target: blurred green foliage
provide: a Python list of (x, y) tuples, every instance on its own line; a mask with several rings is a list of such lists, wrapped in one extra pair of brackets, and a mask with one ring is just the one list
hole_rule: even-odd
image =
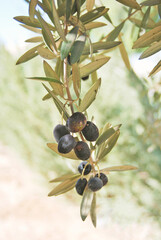
[[(96, 100), (94, 105), (89, 108), (89, 114), (91, 118), (94, 112), (95, 121), (100, 128), (107, 122), (114, 124), (123, 123), (121, 130), (121, 135), (116, 147), (100, 165), (101, 169), (105, 166), (124, 164), (131, 164), (139, 167), (139, 171), (124, 173), (111, 173), (109, 176), (110, 182), (107, 188), (100, 193), (105, 195), (104, 205), (107, 206), (107, 212), (112, 210), (112, 214), (119, 219), (121, 212), (120, 205), (124, 203), (128, 210), (124, 215), (126, 219), (130, 218), (129, 213), (130, 209), (134, 208), (133, 214), (131, 218), (139, 220), (141, 216), (155, 218), (160, 222), (160, 207), (161, 197), (160, 192), (161, 186), (160, 181), (161, 151), (158, 145), (161, 139), (156, 127), (155, 123), (159, 117), (159, 103), (148, 97), (149, 88), (144, 83), (143, 79), (139, 79), (133, 72), (127, 73), (121, 60), (118, 62), (119, 52), (116, 51), (108, 66), (104, 66), (98, 74), (103, 78), (102, 87)], [(72, 160), (65, 160), (57, 156), (46, 147), (46, 143), (54, 141), (52, 133), (52, 130), (57, 123), (62, 121), (52, 101), (46, 102), (41, 101), (42, 97), (46, 93), (41, 84), (24, 78), (32, 76), (43, 76), (40, 60), (37, 58), (22, 66), (15, 67), (16, 57), (14, 57), (1, 46), (0, 51), (1, 57), (0, 61), (1, 81), (0, 95), (1, 97), (1, 109), (0, 128), (1, 142), (9, 146), (17, 151), (22, 159), (26, 160), (29, 164), (48, 178), (53, 177), (54, 172), (57, 175), (65, 173), (66, 163), (76, 170), (77, 163)], [(90, 82), (82, 82), (82, 89)], [(117, 60), (117, 66), (113, 63)], [(149, 125), (151, 133), (149, 133)]]

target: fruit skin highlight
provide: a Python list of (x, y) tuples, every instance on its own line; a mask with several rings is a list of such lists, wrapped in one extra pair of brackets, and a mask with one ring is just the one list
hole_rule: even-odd
[(53, 133), (53, 134), (55, 138), (56, 142), (59, 142), (60, 138), (65, 135), (67, 134), (71, 134), (70, 133), (66, 126), (64, 125), (59, 124), (54, 128)]
[(99, 135), (99, 131), (97, 127), (93, 122), (89, 121), (87, 121), (87, 123), (85, 127), (82, 131), (83, 134), (87, 141), (96, 141), (96, 139), (97, 139)]
[(89, 159), (89, 158), (91, 154), (91, 152), (89, 148), (88, 144), (82, 141), (78, 141), (76, 144), (76, 146), (74, 148), (75, 153), (78, 158), (82, 160), (86, 160)]
[(76, 190), (79, 195), (83, 195), (84, 190), (87, 184), (87, 182), (86, 178), (80, 179), (82, 178), (78, 179), (78, 181), (77, 181), (75, 186)]
[[(90, 173), (92, 168), (91, 164), (87, 164), (89, 163), (86, 161), (84, 161), (80, 163), (78, 167), (78, 171), (79, 171), (81, 175), (84, 170), (84, 175), (86, 175)], [(85, 171), (84, 169), (85, 167)]]
[(59, 141), (58, 144), (58, 151), (61, 153), (65, 153), (63, 154), (68, 153), (75, 147), (76, 144), (76, 142), (74, 138), (74, 137), (69, 134), (62, 136)]
[(91, 177), (88, 182), (88, 188), (94, 192), (98, 191), (99, 190), (103, 187), (103, 183), (101, 179), (97, 177)]
[(85, 127), (87, 122), (86, 118), (84, 114), (80, 112), (75, 112), (74, 114), (67, 119), (66, 125), (70, 132), (74, 132), (73, 133), (82, 131), (84, 127)]

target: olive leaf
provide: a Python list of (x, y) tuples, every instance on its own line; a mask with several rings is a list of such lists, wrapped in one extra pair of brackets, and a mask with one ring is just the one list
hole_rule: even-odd
[(86, 40), (86, 36), (84, 33), (82, 36), (81, 34), (78, 38), (74, 43), (71, 49), (70, 62), (72, 64), (76, 63), (80, 58), (80, 55), (81, 57), (85, 44)]
[(135, 1), (137, 0), (129, 0), (131, 1), (127, 0), (116, 0), (116, 1), (121, 3), (126, 6), (136, 9), (140, 10), (140, 5)]
[(96, 28), (98, 28), (106, 26), (107, 24), (100, 22), (90, 22), (84, 25), (84, 26), (86, 30), (90, 30)]
[(120, 134), (120, 130), (118, 129), (106, 142), (104, 146), (104, 147), (100, 153), (98, 157), (99, 159), (99, 160), (103, 158), (112, 150), (116, 143), (118, 139)]
[(131, 71), (131, 67), (128, 55), (125, 47), (121, 37), (121, 34), (119, 34), (118, 38), (120, 42), (122, 42), (119, 46), (120, 53), (125, 65), (129, 71), (130, 69)]
[(80, 176), (76, 176), (78, 177), (72, 179), (68, 179), (57, 185), (48, 195), (49, 196), (55, 196), (66, 193), (68, 191), (69, 191), (75, 187), (76, 182)]
[(119, 129), (120, 129), (121, 125), (121, 124), (118, 125), (114, 127), (111, 127), (104, 131), (98, 138), (95, 144), (98, 145), (102, 144), (104, 142), (109, 138)]
[(106, 39), (106, 41), (114, 41), (118, 36), (122, 29), (124, 25), (124, 22), (123, 22), (116, 27), (115, 28), (112, 32), (109, 33)]
[(72, 65), (72, 77), (74, 90), (76, 94), (77, 97), (79, 98), (80, 93), (81, 89), (81, 81), (80, 74), (80, 70), (77, 63), (76, 63)]
[(146, 1), (145, 1), (141, 3), (140, 4), (140, 5), (145, 6), (153, 6), (161, 4), (161, 0), (148, 0)]
[[(119, 41), (110, 41), (106, 42), (100, 42), (92, 43), (93, 53), (95, 53), (99, 51), (100, 50), (110, 49), (115, 47), (121, 44), (121, 42)], [(85, 47), (82, 54), (85, 55), (91, 54), (90, 53), (90, 46), (85, 46)]]
[(63, 157), (75, 160), (79, 160), (75, 154), (74, 150), (73, 150), (70, 152), (66, 154), (59, 153), (58, 150), (58, 144), (56, 143), (47, 143), (47, 146), (56, 153)]
[[(26, 24), (28, 26), (30, 26), (36, 28), (41, 28), (41, 24), (40, 24), (39, 20), (34, 18), (33, 22), (29, 16), (17, 16), (15, 17), (14, 18), (14, 19), (21, 23)], [(48, 24), (47, 24), (49, 29), (55, 31), (55, 29), (52, 25)]]
[(45, 81), (59, 84), (64, 84), (58, 80), (54, 78), (48, 77), (27, 77), (27, 79), (36, 80), (41, 81)]
[(96, 95), (101, 83), (101, 78), (99, 78), (92, 86), (85, 95), (82, 100), (80, 105), (78, 109), (79, 109), (80, 112), (84, 112), (91, 104), (95, 99), (96, 97)]
[(62, 60), (66, 58), (68, 55), (71, 49), (72, 45), (73, 45), (75, 40), (77, 36), (78, 31), (78, 27), (77, 26), (73, 28), (66, 36), (66, 41), (63, 41), (61, 47), (61, 51), (60, 49), (61, 53), (61, 58)]
[(55, 2), (53, 1), (51, 1), (52, 15), (55, 27), (59, 35), (63, 40), (63, 41), (67, 41), (66, 40), (63, 29), (62, 28), (59, 20), (59, 16), (57, 10), (56, 9)]
[(32, 22), (34, 19), (35, 11), (36, 5), (37, 7), (38, 0), (30, 0), (29, 7), (29, 14), (31, 18)]
[(26, 40), (24, 41), (26, 42), (35, 43), (39, 42), (43, 42), (43, 38), (40, 36), (36, 36), (38, 37), (33, 37)]
[(26, 29), (36, 33), (41, 34), (42, 33), (41, 29), (40, 29), (30, 26), (22, 24), (19, 25)]
[[(49, 77), (54, 78), (58, 80), (60, 83), (60, 80), (58, 76), (51, 66), (45, 61), (43, 63), (44, 70), (46, 77)], [(51, 87), (53, 88), (53, 92), (57, 95), (60, 95), (62, 97), (64, 96), (63, 87), (63, 86), (58, 83), (50, 83)]]
[(159, 73), (157, 72), (161, 71), (161, 59), (157, 64), (152, 70), (149, 74), (149, 77), (154, 74)]
[(56, 96), (53, 91), (49, 91), (51, 90), (46, 86), (43, 84), (44, 88), (46, 89), (53, 99), (56, 106), (60, 113), (61, 115), (63, 112), (63, 116), (66, 121), (69, 117), (69, 115), (66, 110), (63, 104)]
[(90, 211), (91, 206), (93, 198), (93, 194), (94, 194), (87, 186), (84, 191), (83, 196), (80, 207), (80, 212), (81, 218), (84, 222), (85, 220), (88, 215)]
[(95, 228), (97, 223), (96, 214), (96, 193), (94, 192), (91, 206), (90, 211), (90, 215), (92, 222)]
[(81, 177), (81, 175), (80, 174), (68, 173), (70, 174), (66, 174), (59, 177), (55, 178), (51, 180), (50, 179), (50, 183), (56, 182), (60, 182), (68, 180), (70, 180)]
[(93, 9), (93, 10), (86, 13), (80, 17), (80, 21), (84, 24), (88, 24), (87, 23), (92, 21), (104, 15), (109, 9), (104, 7), (100, 7)]
[(87, 0), (86, 3), (86, 7), (87, 11), (91, 11), (93, 9), (95, 2), (95, 0)]
[(41, 46), (43, 47), (38, 47), (37, 50), (38, 53), (42, 58), (50, 60), (56, 58), (57, 56), (50, 50), (46, 47)]
[[(143, 27), (146, 29), (151, 29), (155, 27), (155, 23), (149, 19), (148, 19), (145, 26)], [(134, 23), (135, 23), (135, 27), (136, 26), (140, 28), (140, 27), (142, 24), (142, 20), (134, 18), (131, 17), (129, 20)]]
[(17, 60), (16, 65), (26, 62), (30, 60), (38, 55), (38, 51), (37, 50), (39, 46), (43, 46), (45, 44), (42, 43), (38, 45), (24, 53), (21, 57)]
[(42, 34), (45, 42), (47, 46), (50, 49), (55, 52), (57, 51), (57, 49), (55, 41), (51, 32), (49, 28), (47, 23), (46, 22), (41, 16), (39, 12), (36, 12), (36, 16), (37, 16), (42, 28)]
[(68, 20), (70, 16), (71, 12), (72, 2), (72, 0), (66, 0), (66, 20)]
[(149, 46), (150, 44), (156, 41), (160, 41), (161, 39), (161, 26), (158, 26), (153, 29), (145, 33), (138, 39), (134, 42), (133, 48), (140, 48)]
[(133, 170), (137, 170), (138, 168), (134, 166), (128, 165), (121, 165), (123, 166), (118, 166), (108, 167), (100, 170), (100, 172), (105, 173), (107, 173), (111, 171), (124, 171)]
[(139, 58), (139, 59), (143, 59), (148, 57), (160, 51), (161, 49), (161, 41), (157, 42), (153, 44), (147, 49), (143, 52)]
[(161, 17), (161, 4), (159, 4), (158, 7), (158, 12), (160, 19)]

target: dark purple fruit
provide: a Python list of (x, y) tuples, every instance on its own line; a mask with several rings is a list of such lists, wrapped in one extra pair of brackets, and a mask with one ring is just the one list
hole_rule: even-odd
[(86, 125), (87, 121), (85, 115), (83, 113), (79, 112), (75, 112), (74, 114), (67, 119), (66, 125), (70, 132), (78, 132), (82, 131), (82, 130)]
[(74, 138), (74, 137), (69, 134), (62, 136), (59, 141), (58, 144), (58, 151), (61, 153), (65, 153), (63, 154), (68, 153), (75, 147), (76, 144), (76, 142)]
[(94, 192), (99, 190), (103, 187), (103, 183), (101, 179), (97, 177), (91, 177), (88, 182), (88, 188), (93, 191), (94, 191)]
[(89, 76), (88, 74), (87, 76), (83, 77), (82, 78), (83, 82), (84, 81), (88, 80)]
[(70, 59), (71, 55), (69, 54), (68, 53), (67, 60), (68, 64), (71, 65), (71, 60)]
[(75, 153), (78, 158), (82, 160), (86, 160), (89, 159), (91, 153), (87, 143), (86, 143), (82, 141), (78, 141), (75, 147), (74, 148)]
[[(78, 171), (79, 171), (81, 175), (83, 171), (84, 170), (84, 175), (86, 175), (90, 173), (92, 168), (91, 164), (87, 164), (89, 163), (86, 161), (84, 161), (80, 163), (78, 167)], [(85, 168), (85, 171), (84, 169)]]
[(87, 121), (87, 123), (85, 127), (82, 131), (83, 134), (87, 141), (96, 141), (96, 139), (97, 139), (99, 135), (99, 131), (97, 127), (93, 122), (89, 121)]
[(87, 184), (87, 182), (86, 178), (80, 179), (82, 178), (78, 179), (78, 181), (77, 181), (75, 186), (76, 190), (79, 195), (83, 195), (84, 190)]
[[(100, 177), (99, 177), (102, 181), (103, 182), (103, 186), (107, 184), (108, 180), (107, 176), (103, 173), (100, 173)], [(96, 174), (95, 177), (98, 177), (98, 174)]]
[(56, 141), (59, 142), (60, 138), (65, 135), (67, 134), (71, 134), (70, 133), (66, 126), (64, 125), (59, 124), (54, 128), (53, 133)]

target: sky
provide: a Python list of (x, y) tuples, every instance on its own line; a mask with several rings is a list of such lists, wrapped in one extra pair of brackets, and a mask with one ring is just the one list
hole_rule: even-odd
[(26, 3), (22, 0), (4, 0), (1, 8), (0, 15), (0, 44), (1, 44), (5, 45), (7, 49), (14, 53), (16, 46), (18, 46), (18, 48), (22, 48), (27, 44), (23, 42), (32, 35), (31, 34), (28, 30), (26, 30), (20, 26), (18, 22), (13, 19), (13, 17), (21, 15), (28, 15), (28, 10), (27, 3)]

